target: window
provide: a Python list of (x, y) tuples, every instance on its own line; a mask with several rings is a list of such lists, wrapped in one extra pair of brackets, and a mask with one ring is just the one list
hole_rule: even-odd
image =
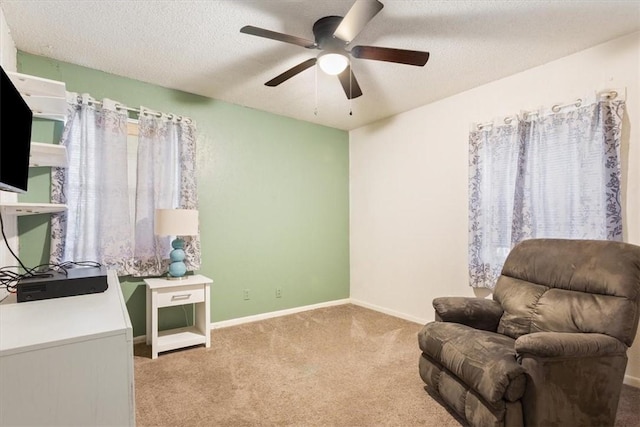
[(622, 222), (620, 198), (620, 131), (624, 109), (624, 100), (597, 99), (594, 95), (593, 100), (540, 111), (523, 118), (514, 118), (478, 127), (470, 133), (469, 224), (469, 269), (471, 286), (493, 288), (509, 251), (516, 243), (529, 238), (561, 238), (622, 240)]
[[(137, 123), (128, 119), (128, 109), (112, 100), (94, 101), (84, 95), (70, 105), (70, 112), (61, 143), (67, 147), (69, 162), (67, 169), (54, 171), (52, 179), (52, 201), (67, 204), (67, 212), (52, 218), (52, 264), (67, 261), (96, 261), (124, 275), (146, 276), (164, 274), (168, 266), (169, 238), (154, 236), (154, 214), (156, 209), (170, 209), (174, 208), (197, 209), (197, 192), (195, 174), (195, 126), (190, 119), (141, 109)], [(200, 247), (198, 236), (190, 236), (186, 262), (189, 269), (194, 270), (200, 266)]]

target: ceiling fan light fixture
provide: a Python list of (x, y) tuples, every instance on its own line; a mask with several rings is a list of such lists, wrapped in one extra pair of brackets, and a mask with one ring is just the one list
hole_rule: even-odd
[(324, 52), (319, 55), (317, 59), (319, 65), (323, 72), (330, 75), (337, 75), (341, 73), (345, 70), (349, 63), (349, 59), (344, 55), (339, 53), (331, 52)]

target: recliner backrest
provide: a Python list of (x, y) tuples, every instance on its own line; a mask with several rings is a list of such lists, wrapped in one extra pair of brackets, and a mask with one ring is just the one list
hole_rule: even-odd
[(600, 333), (615, 337), (630, 347), (636, 334), (640, 312), (640, 246), (620, 242), (591, 240), (545, 239), (530, 239), (517, 244), (508, 255), (492, 297), (502, 305), (504, 312), (497, 331), (513, 338), (533, 332), (567, 332)]

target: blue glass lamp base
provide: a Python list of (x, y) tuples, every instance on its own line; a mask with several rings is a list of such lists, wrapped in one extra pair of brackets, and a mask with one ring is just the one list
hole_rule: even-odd
[(186, 257), (184, 250), (184, 240), (177, 238), (172, 242), (173, 251), (171, 251), (170, 256), (171, 263), (170, 263), (168, 272), (167, 279), (172, 280), (179, 280), (187, 278), (185, 275), (187, 270), (184, 261)]

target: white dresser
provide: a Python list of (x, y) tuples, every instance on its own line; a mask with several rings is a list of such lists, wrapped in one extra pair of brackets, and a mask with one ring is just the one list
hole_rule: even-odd
[(117, 276), (112, 270), (108, 274), (108, 289), (102, 293), (19, 303), (15, 303), (15, 295), (10, 295), (0, 305), (0, 426), (38, 425), (91, 426), (135, 426), (133, 351), (132, 328)]

